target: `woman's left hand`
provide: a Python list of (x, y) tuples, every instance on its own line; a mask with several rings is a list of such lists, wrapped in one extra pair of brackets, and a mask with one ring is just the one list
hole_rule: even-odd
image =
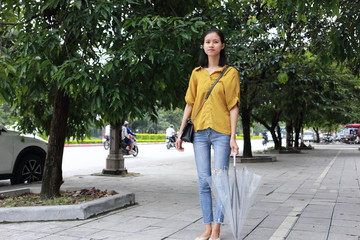
[(185, 151), (184, 150), (184, 148), (182, 146), (182, 142), (183, 142), (181, 138), (180, 137), (176, 139), (175, 145), (177, 150), (181, 152)]
[(231, 139), (230, 142), (231, 151), (231, 155), (235, 154), (236, 155), (240, 154), (239, 153), (239, 148), (237, 144), (236, 139)]

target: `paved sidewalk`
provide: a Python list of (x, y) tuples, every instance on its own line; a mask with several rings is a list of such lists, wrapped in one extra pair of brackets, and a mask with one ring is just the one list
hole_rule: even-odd
[[(333, 144), (327, 145), (314, 145), (315, 149), (303, 151), (299, 154), (276, 154), (277, 162), (245, 164), (249, 169), (262, 176), (262, 183), (254, 204), (244, 228), (244, 240), (280, 240), (284, 239), (293, 240), (360, 240), (360, 192), (359, 188), (360, 160), (360, 152), (357, 145)], [(141, 172), (139, 176), (129, 177), (76, 176), (65, 179), (64, 187), (92, 187), (130, 192), (134, 192), (137, 204), (131, 207), (114, 211), (85, 220), (77, 221), (62, 221), (40, 222), (5, 223), (0, 224), (1, 239), (25, 239), (88, 240), (92, 239), (147, 240), (193, 240), (203, 229), (198, 197), (195, 167), (192, 158), (187, 158), (182, 161), (171, 161), (167, 164), (148, 167)], [(228, 224), (224, 224), (222, 231), (222, 240), (233, 240)], [(6, 186), (1, 188), (10, 188), (13, 186)]]

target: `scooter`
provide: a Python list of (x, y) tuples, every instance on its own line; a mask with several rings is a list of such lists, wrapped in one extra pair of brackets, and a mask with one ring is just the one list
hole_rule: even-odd
[(126, 146), (125, 142), (122, 142), (121, 146), (121, 150), (123, 155), (131, 155), (135, 157), (138, 155), (139, 150), (137, 145), (137, 141), (135, 137), (133, 137), (134, 144), (133, 148), (133, 152), (129, 152), (131, 151), (126, 149), (127, 145)]
[(105, 136), (105, 139), (103, 143), (105, 151), (106, 149), (107, 151), (110, 147), (110, 141), (109, 136)]
[(262, 145), (266, 145), (269, 141), (267, 136), (265, 137), (264, 135), (263, 138)]
[(325, 143), (332, 143), (333, 142), (333, 138), (330, 136), (325, 136), (323, 140)]
[[(131, 151), (126, 149), (126, 144), (123, 142), (121, 145), (121, 151), (123, 155), (131, 155), (135, 157), (138, 155), (139, 150), (137, 145), (137, 141), (136, 138), (133, 138), (134, 144), (133, 151), (135, 152), (129, 152)], [(104, 142), (104, 149), (107, 150), (110, 148), (110, 141), (108, 137), (107, 136)]]
[(175, 148), (176, 147), (175, 144), (177, 136), (172, 136), (174, 137), (167, 137), (166, 141), (166, 145), (167, 149), (171, 149), (169, 148), (173, 147)]

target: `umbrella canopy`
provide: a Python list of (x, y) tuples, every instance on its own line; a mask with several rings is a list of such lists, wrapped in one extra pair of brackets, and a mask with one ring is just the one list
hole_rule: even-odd
[(344, 128), (359, 128), (360, 127), (360, 123), (351, 123), (353, 124), (348, 124), (344, 125)]
[(236, 159), (234, 155), (234, 165), (232, 173), (229, 176), (228, 171), (215, 172), (212, 177), (211, 185), (213, 190), (215, 190), (217, 197), (217, 201), (219, 201), (223, 208), (223, 210), (227, 220), (230, 224), (234, 239), (236, 240), (240, 239), (240, 234), (245, 222), (246, 218), (254, 199), (256, 193), (259, 187), (261, 176), (255, 174), (248, 171), (246, 167), (243, 168), (241, 173), (238, 173), (236, 166)]

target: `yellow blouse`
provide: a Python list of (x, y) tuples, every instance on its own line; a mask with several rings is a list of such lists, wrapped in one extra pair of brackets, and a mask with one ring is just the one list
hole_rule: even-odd
[(193, 118), (204, 100), (207, 93), (212, 85), (219, 76), (225, 67), (221, 68), (210, 75), (206, 69), (202, 67), (197, 67), (192, 72), (190, 79), (189, 84), (185, 98), (186, 103), (192, 106), (191, 118), (193, 119), (194, 129), (195, 132), (205, 129), (210, 128), (218, 132), (229, 135), (231, 134), (230, 119), (230, 111), (240, 100), (240, 80), (238, 71), (234, 67), (229, 67), (212, 91), (208, 99), (203, 106), (194, 120)]

